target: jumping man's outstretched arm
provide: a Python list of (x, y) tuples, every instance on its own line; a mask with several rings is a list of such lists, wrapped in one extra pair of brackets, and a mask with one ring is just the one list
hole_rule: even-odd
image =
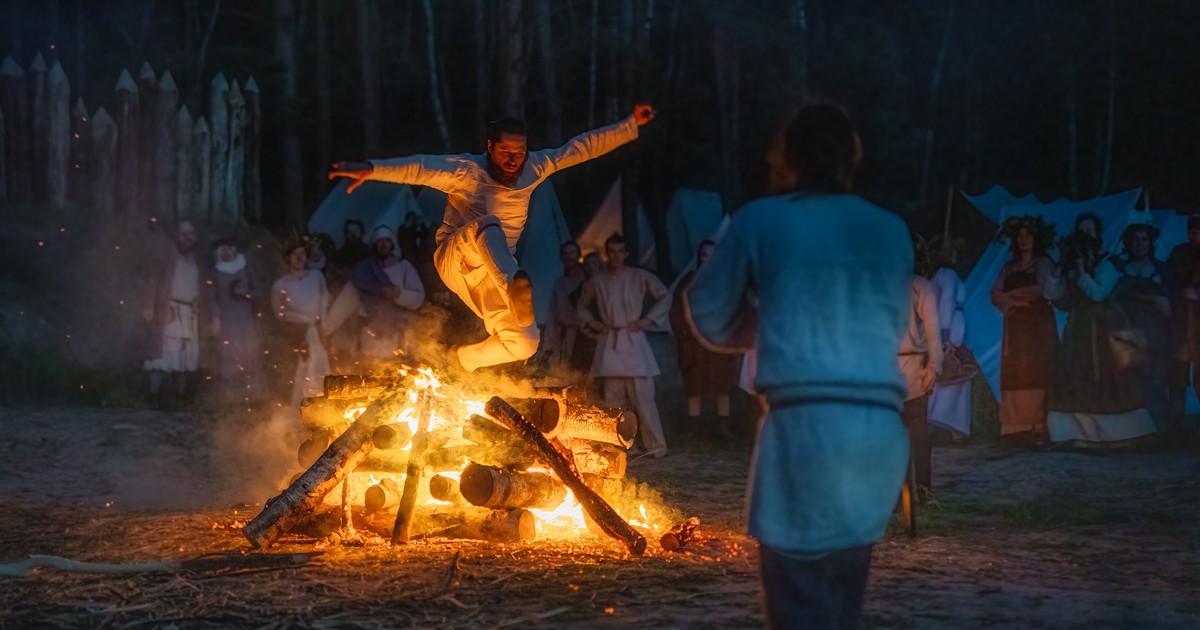
[(608, 153), (622, 145), (638, 138), (638, 128), (654, 119), (655, 113), (652, 107), (646, 104), (635, 105), (632, 115), (621, 122), (581, 134), (569, 140), (562, 147), (536, 152), (547, 159), (547, 175), (555, 171), (567, 168)]
[(422, 155), (375, 160), (365, 162), (339, 162), (332, 165), (328, 178), (343, 177), (353, 180), (346, 193), (351, 193), (365, 181), (378, 181), (401, 184), (428, 186), (449, 193), (457, 189), (463, 175), (463, 166), (460, 156)]

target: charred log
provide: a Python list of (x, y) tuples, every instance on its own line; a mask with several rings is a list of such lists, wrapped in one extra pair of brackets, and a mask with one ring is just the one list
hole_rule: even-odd
[(324, 380), (325, 399), (338, 400), (343, 400), (364, 398), (371, 399), (380, 396), (390, 389), (398, 385), (399, 381), (388, 378), (358, 375), (327, 375)]
[(646, 539), (628, 524), (617, 512), (586, 484), (562, 447), (551, 443), (538, 429), (528, 422), (513, 408), (500, 398), (492, 397), (486, 405), (487, 412), (536, 448), (541, 456), (565, 485), (570, 489), (585, 511), (602, 529), (606, 534), (622, 542), (633, 555), (640, 556), (645, 552)]
[(600, 477), (617, 478), (622, 478), (626, 475), (627, 461), (626, 451), (614, 445), (578, 439), (559, 439), (572, 453), (577, 470), (584, 475), (595, 475)]
[(397, 507), (400, 502), (402, 489), (399, 483), (391, 479), (385, 479), (369, 487), (364, 496), (364, 507), (367, 513), (373, 513), (384, 509)]
[(660, 538), (660, 544), (662, 548), (668, 551), (676, 551), (684, 547), (698, 537), (700, 521), (699, 517), (691, 517), (674, 527)]
[(326, 397), (315, 397), (305, 399), (300, 403), (301, 423), (307, 428), (315, 430), (323, 428), (340, 429), (348, 427), (352, 420), (346, 416), (348, 410), (361, 408), (365, 409), (370, 403), (369, 399), (361, 397), (342, 399), (333, 399)]
[(314, 429), (310, 436), (298, 447), (297, 462), (301, 467), (307, 468), (317, 461), (330, 445), (334, 442), (337, 437), (331, 429), (325, 428)]
[(260, 548), (270, 546), (285, 532), (314, 510), (323, 500), (326, 494), (344, 480), (346, 475), (365, 458), (373, 447), (370, 437), (378, 425), (394, 416), (397, 407), (406, 400), (407, 390), (397, 389), (377, 400), (339, 437), (332, 443), (315, 463), (295, 482), (269, 503), (259, 515), (244, 528), (243, 533), (253, 546)]
[(553, 509), (559, 506), (565, 498), (566, 491), (562, 484), (549, 474), (537, 472), (520, 472), (492, 466), (484, 466), (473, 462), (464, 469), (459, 483), (462, 496), (470, 503), (477, 506), (496, 509), (513, 508), (522, 508)]

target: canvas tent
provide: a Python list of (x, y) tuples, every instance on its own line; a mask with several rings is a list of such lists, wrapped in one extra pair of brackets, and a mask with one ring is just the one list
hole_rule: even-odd
[(425, 186), (416, 194), (416, 200), (419, 207), (423, 222), (428, 225), (439, 226), (443, 223), (444, 212), (447, 201), (447, 195), (443, 192), (431, 187)]
[(519, 265), (529, 273), (533, 284), (535, 314), (538, 324), (544, 324), (549, 318), (551, 293), (555, 283), (562, 275), (562, 266), (559, 256), (559, 249), (562, 243), (569, 241), (570, 237), (559, 200), (551, 183), (547, 181), (537, 187), (531, 197), (527, 222), (516, 249), (516, 255)]
[(680, 274), (690, 267), (700, 243), (713, 237), (722, 224), (723, 213), (720, 196), (714, 192), (681, 188), (676, 191), (667, 210), (666, 219), (668, 244), (672, 268)]
[(307, 229), (312, 233), (327, 233), (339, 249), (343, 244), (343, 227), (346, 220), (356, 219), (362, 222), (367, 233), (376, 225), (385, 225), (394, 230), (403, 223), (408, 212), (420, 212), (409, 186), (367, 181), (351, 194), (346, 193), (350, 180), (342, 179), (325, 198), (309, 220)]
[[(963, 309), (967, 322), (966, 343), (976, 355), (983, 373), (996, 398), (1000, 399), (999, 380), (1003, 323), (1002, 314), (990, 303), (990, 289), (1002, 266), (1012, 257), (1006, 242), (992, 242), (966, 279), (967, 298)], [(1120, 238), (1142, 192), (1137, 189), (1075, 203), (1062, 198), (1046, 204), (1024, 202), (1009, 195), (1015, 202), (996, 209), (985, 204), (1001, 197), (994, 188), (980, 197), (967, 197), (973, 201), (983, 197), (985, 206), (979, 209), (986, 214), (997, 213), (998, 224), (1008, 217), (1026, 215), (1039, 216), (1054, 224), (1056, 235), (1061, 238), (1073, 230), (1076, 217), (1086, 212), (1100, 217), (1103, 228), (1103, 247), (1108, 252), (1117, 253), (1122, 250)], [(1169, 210), (1152, 211), (1152, 220), (1161, 231), (1156, 248), (1156, 256), (1163, 260), (1174, 246), (1186, 240), (1186, 219)], [(1056, 310), (1060, 333), (1066, 319), (1066, 314)], [(1200, 409), (1200, 405), (1189, 391), (1189, 409)], [(1057, 252), (1052, 250), (1050, 256), (1057, 259)]]
[[(590, 222), (577, 239), (583, 255), (598, 251), (604, 257), (604, 243), (613, 233), (624, 233), (621, 197), (621, 181), (619, 177), (609, 190)], [(643, 207), (639, 201), (637, 210), (638, 224), (637, 231), (641, 251), (636, 256), (630, 256), (630, 263), (651, 270), (656, 269), (655, 242), (653, 233)]]

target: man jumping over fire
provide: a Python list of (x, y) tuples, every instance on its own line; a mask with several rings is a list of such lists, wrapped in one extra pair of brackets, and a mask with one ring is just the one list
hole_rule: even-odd
[(427, 155), (334, 164), (328, 177), (344, 177), (354, 181), (346, 191), (350, 193), (367, 180), (429, 186), (448, 194), (442, 226), (437, 230), (434, 263), (443, 282), (483, 321), (489, 337), (478, 343), (458, 347), (451, 353), (466, 370), (524, 360), (536, 353), (540, 335), (534, 320), (530, 275), (518, 268), (514, 253), (528, 216), (529, 202), (533, 190), (555, 172), (602, 155), (638, 138), (638, 129), (656, 116), (650, 105), (635, 105), (632, 115), (621, 122), (576, 136), (559, 148), (527, 152), (527, 128), (522, 121), (507, 117), (487, 124), (485, 154)]

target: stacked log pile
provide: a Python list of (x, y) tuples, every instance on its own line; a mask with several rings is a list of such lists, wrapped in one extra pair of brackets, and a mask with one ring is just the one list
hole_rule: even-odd
[[(353, 525), (392, 539), (394, 544), (429, 535), (485, 539), (498, 542), (527, 541), (537, 537), (537, 510), (553, 511), (573, 496), (588, 518), (590, 527), (622, 542), (632, 554), (642, 555), (646, 542), (603, 498), (604, 490), (623, 487), (626, 468), (625, 448), (632, 444), (637, 422), (619, 411), (570, 402), (560, 395), (511, 400), (491, 399), (481, 408), (452, 419), (444, 396), (415, 388), (410, 377), (385, 379), (356, 376), (328, 376), (323, 396), (303, 401), (300, 418), (311, 433), (298, 449), (297, 462), (306, 469), (243, 530), (255, 547), (268, 547), (286, 532), (323, 532), (338, 523), (341, 537)], [(334, 518), (337, 509), (355, 516)]]

